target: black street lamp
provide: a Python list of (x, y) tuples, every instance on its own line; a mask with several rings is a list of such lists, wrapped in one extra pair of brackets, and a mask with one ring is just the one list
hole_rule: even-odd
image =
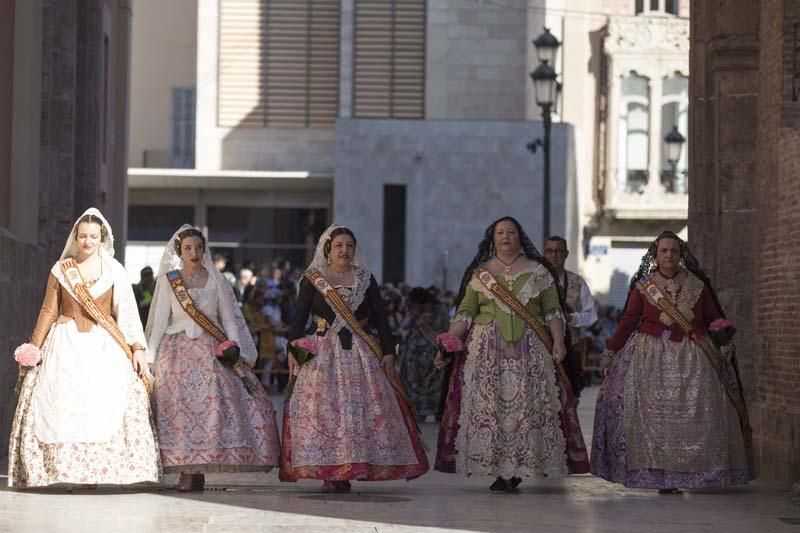
[(677, 165), (681, 156), (682, 147), (686, 140), (684, 136), (679, 132), (677, 126), (673, 126), (673, 128), (664, 138), (666, 146), (666, 157), (667, 161), (672, 167), (672, 190), (674, 193), (678, 186)]
[(555, 65), (556, 52), (561, 43), (550, 32), (548, 28), (544, 28), (544, 32), (533, 41), (539, 59), (541, 63), (530, 75), (533, 82), (536, 102), (541, 108), (544, 128), (544, 140), (538, 139), (527, 144), (527, 148), (535, 153), (537, 147), (541, 146), (544, 153), (543, 202), (543, 238), (547, 238), (550, 234), (550, 158), (551, 116), (552, 108), (555, 103), (558, 88), (557, 75), (552, 65)]
[(682, 147), (686, 140), (684, 136), (679, 132), (677, 126), (673, 126), (673, 129), (666, 135), (664, 139), (667, 149), (667, 154), (666, 158), (672, 167), (673, 169), (673, 173), (675, 173), (677, 164), (680, 159)]

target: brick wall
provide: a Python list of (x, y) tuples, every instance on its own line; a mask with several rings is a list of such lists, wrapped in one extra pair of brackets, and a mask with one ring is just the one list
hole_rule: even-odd
[(796, 19), (800, 12), (797, 0), (740, 0), (724, 3), (709, 3), (692, 13), (690, 136), (691, 141), (689, 230), (692, 246), (717, 285), (721, 300), (731, 318), (738, 324), (737, 347), (754, 434), (758, 476), (790, 483), (800, 478), (800, 460), (798, 456), (800, 428), (800, 359), (798, 355), (800, 332), (791, 324), (800, 309), (800, 269), (795, 252), (800, 234), (800, 159), (800, 124), (793, 122), (794, 104), (787, 103), (784, 88), (785, 65), (787, 20)]
[(757, 401), (754, 406), (760, 424), (757, 429), (762, 473), (769, 477), (791, 482), (800, 478), (800, 458), (797, 453), (799, 445), (795, 437), (800, 429), (800, 361), (798, 354), (800, 331), (790, 325), (800, 310), (800, 286), (796, 283), (800, 275), (795, 252), (800, 235), (800, 171), (800, 123), (782, 129), (783, 118), (792, 112), (785, 99), (783, 88), (785, 47), (792, 47), (790, 29), (783, 22), (796, 19), (800, 12), (800, 3), (792, 0), (762, 0), (761, 7), (758, 126), (758, 159), (757, 180), (760, 197), (760, 249), (758, 255), (760, 273), (757, 286), (757, 326), (760, 334), (757, 357)]

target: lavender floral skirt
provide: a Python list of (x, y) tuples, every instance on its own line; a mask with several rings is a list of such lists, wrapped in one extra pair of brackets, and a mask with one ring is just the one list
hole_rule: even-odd
[(597, 398), (591, 462), (591, 473), (607, 480), (635, 488), (708, 488), (748, 483), (753, 477), (748, 462), (737, 414), (707, 357), (695, 343), (687, 338), (680, 342), (638, 333), (632, 336), (617, 356)]

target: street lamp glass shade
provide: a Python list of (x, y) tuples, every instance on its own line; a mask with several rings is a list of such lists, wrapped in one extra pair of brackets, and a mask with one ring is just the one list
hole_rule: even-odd
[(680, 159), (683, 144), (685, 143), (685, 137), (678, 131), (677, 126), (673, 126), (673, 128), (665, 137), (665, 141), (667, 149), (667, 161), (674, 166)]
[(550, 33), (549, 28), (544, 28), (544, 32), (537, 37), (533, 42), (536, 49), (537, 55), (540, 62), (549, 64), (554, 67), (556, 60), (556, 56), (560, 43), (556, 37)]
[(551, 105), (555, 104), (557, 85), (557, 76), (553, 68), (548, 63), (543, 63), (536, 68), (530, 75), (534, 85), (536, 103), (541, 106), (547, 105)]

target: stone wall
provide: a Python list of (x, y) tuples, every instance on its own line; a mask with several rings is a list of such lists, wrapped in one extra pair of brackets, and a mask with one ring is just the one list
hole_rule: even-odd
[[(119, 2), (108, 0), (27, 0), (16, 4), (13, 81), (14, 139), (0, 139), (12, 146), (12, 168), (10, 184), (10, 223), (0, 229), (0, 293), (3, 297), (0, 307), (0, 419), (0, 456), (7, 454), (8, 436), (16, 404), (13, 388), (17, 377), (17, 368), (11, 356), (14, 348), (29, 339), (41, 305), (48, 270), (60, 254), (75, 218), (90, 205), (104, 209), (113, 194), (126, 186), (126, 175), (114, 174), (110, 183), (103, 185), (100, 178), (102, 154), (97, 102), (102, 101), (102, 79), (103, 15), (130, 14)], [(117, 34), (113, 25), (110, 29), (112, 53), (120, 46), (128, 47), (125, 33)], [(109, 159), (124, 158), (126, 147), (118, 143)], [(109, 90), (119, 89), (112, 76)], [(107, 213), (113, 222), (119, 213)], [(118, 111), (112, 105), (109, 114)], [(124, 237), (118, 245), (124, 249)], [(117, 100), (115, 105), (128, 105)]]
[[(447, 287), (457, 288), (464, 269), (474, 254), (488, 224), (503, 215), (512, 215), (520, 221), (535, 244), (540, 247), (542, 239), (542, 153), (531, 154), (526, 148), (526, 142), (542, 135), (542, 124), (533, 122), (373, 120), (341, 119), (337, 121), (336, 170), (334, 181), (334, 221), (351, 226), (358, 237), (359, 245), (376, 277), (380, 279), (383, 267), (383, 191), (386, 184), (406, 184), (406, 278), (409, 283), (425, 286), (442, 283), (445, 249), (447, 253)], [(571, 242), (578, 242), (577, 209), (574, 192), (575, 178), (574, 132), (570, 124), (553, 124), (551, 174), (551, 233), (561, 234)]]
[(527, 54), (531, 45), (527, 40), (527, 0), (513, 0), (500, 3), (480, 2), (465, 2), (461, 0), (439, 0), (428, 3), (427, 43), (426, 50), (426, 117), (434, 119), (467, 119), (524, 120), (526, 113), (526, 86), (531, 83), (528, 77)]
[(791, 50), (790, 22), (800, 16), (800, 3), (795, 0), (739, 0), (730, 2), (695, 4), (692, 16), (690, 139), (692, 145), (689, 218), (690, 238), (700, 260), (716, 284), (722, 304), (738, 326), (737, 350), (753, 428), (759, 476), (791, 483), (800, 477), (799, 443), (800, 427), (800, 369), (797, 356), (800, 334), (791, 322), (796, 317), (800, 292), (797, 282), (800, 271), (794, 252), (800, 232), (798, 157), (800, 153), (800, 123), (793, 119), (796, 106), (784, 92), (792, 61), (786, 61), (787, 47)]

